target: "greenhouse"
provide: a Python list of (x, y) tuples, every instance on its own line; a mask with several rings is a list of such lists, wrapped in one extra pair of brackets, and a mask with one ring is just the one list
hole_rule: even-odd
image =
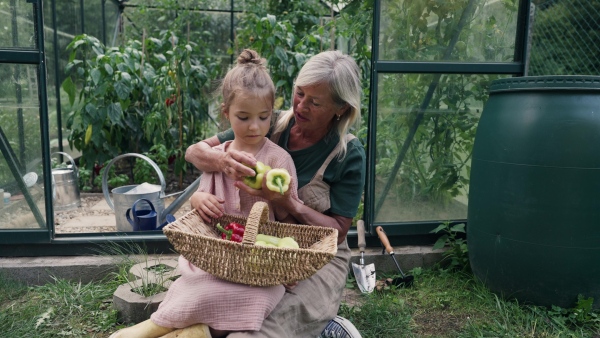
[[(311, 280), (346, 252), (350, 263), (346, 286), (358, 295), (357, 306), (345, 299), (337, 312), (353, 321), (365, 337), (414, 336), (579, 336), (599, 335), (599, 267), (600, 169), (600, 3), (596, 0), (305, 0), (0, 0), (0, 258), (5, 260), (113, 256), (178, 254), (212, 275), (239, 284), (271, 286)], [(257, 202), (249, 217), (226, 216), (203, 221), (192, 209), (190, 198), (207, 175), (185, 159), (189, 146), (235, 137), (218, 89), (243, 49), (253, 49), (263, 58), (275, 86), (274, 111), (290, 117), (282, 133), (269, 108), (264, 130), (273, 140), (288, 131), (278, 145), (287, 147), (293, 126), (302, 127), (302, 113), (297, 113), (300, 92), (318, 85), (296, 86), (297, 75), (310, 58), (324, 51), (338, 51), (353, 58), (360, 71), (360, 115), (347, 140), (367, 162), (364, 170), (354, 169), (354, 188), (335, 193), (325, 181), (339, 179), (346, 159), (333, 155), (346, 144), (337, 138), (346, 117), (332, 113), (325, 123), (336, 137), (323, 167), (320, 154), (293, 158), (293, 152), (311, 147), (285, 148), (292, 162), (302, 157), (315, 173), (290, 185), (290, 174), (255, 165), (256, 181), (264, 179), (280, 200), (288, 186), (309, 186), (318, 177), (330, 197), (324, 202), (317, 193), (301, 202), (323, 225), (304, 228), (284, 222), (278, 213)], [(87, 323), (68, 323), (69, 330), (47, 322), (63, 315), (64, 308), (49, 305), (42, 315), (36, 308), (28, 328), (2, 323), (0, 331), (16, 335), (35, 331), (43, 336), (66, 335), (104, 337), (118, 329), (150, 318), (149, 301), (139, 318), (118, 318), (101, 296), (99, 309), (85, 310), (98, 318), (72, 315), (98, 299), (71, 306), (67, 315)], [(149, 285), (116, 284), (133, 277), (134, 261), (100, 284), (118, 306), (121, 286), (132, 294)], [(0, 270), (0, 318), (18, 319), (21, 301), (14, 301)], [(165, 293), (177, 278), (177, 259), (160, 264), (158, 293)], [(375, 256), (393, 257), (392, 273), (373, 267)], [(539, 305), (525, 318), (504, 302), (514, 299), (522, 306)], [(358, 111), (334, 92), (330, 102)], [(358, 205), (357, 216), (343, 216), (337, 210)], [(235, 224), (246, 222), (246, 235), (235, 234)], [(214, 271), (201, 265), (209, 259), (220, 262)], [(407, 249), (398, 264), (393, 247)], [(235, 261), (219, 254), (235, 251)], [(431, 328), (439, 320), (450, 328)], [(50, 297), (65, 301), (69, 292), (59, 295)], [(221, 241), (238, 235), (239, 243)], [(277, 275), (275, 264), (288, 265)], [(365, 247), (373, 254), (364, 262)], [(457, 284), (438, 288), (439, 282)], [(380, 317), (389, 321), (374, 326)]]
[[(354, 57), (361, 69), (363, 88), (361, 127), (352, 131), (365, 146), (367, 157), (366, 182), (357, 220), (364, 220), (368, 234), (374, 235), (376, 226), (382, 226), (395, 244), (430, 244), (439, 236), (431, 232), (441, 224), (465, 224), (467, 220), (472, 156), (477, 127), (493, 81), (513, 77), (555, 75), (598, 75), (600, 71), (597, 4), (593, 1), (498, 1), (494, 0), (434, 1), (279, 1), (124, 1), (108, 0), (32, 1), (11, 0), (0, 2), (0, 70), (2, 77), (0, 104), (1, 136), (0, 185), (4, 199), (0, 213), (2, 255), (74, 254), (87, 251), (90, 244), (106, 241), (135, 240), (162, 248), (169, 246), (161, 231), (134, 232), (124, 229), (65, 231), (57, 220), (66, 211), (83, 208), (80, 196), (97, 195), (107, 198), (118, 220), (129, 206), (113, 205), (109, 192), (125, 185), (162, 184), (161, 199), (168, 194), (174, 200), (192, 190), (200, 174), (183, 156), (187, 147), (222, 130), (214, 87), (242, 48), (253, 48), (265, 57), (277, 90), (276, 110), (289, 108), (295, 75), (309, 57), (323, 50), (340, 50)], [(349, 239), (355, 245), (355, 230), (350, 230)], [(376, 243), (372, 235), (366, 241)]]

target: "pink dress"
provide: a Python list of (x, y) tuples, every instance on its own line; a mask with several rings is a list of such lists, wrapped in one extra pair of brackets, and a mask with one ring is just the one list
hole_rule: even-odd
[[(202, 322), (215, 329), (234, 331), (259, 331), (263, 321), (271, 312), (284, 295), (285, 290), (282, 285), (267, 287), (256, 287), (233, 283), (219, 279), (196, 267), (180, 255), (178, 268), (181, 275), (170, 287), (166, 296), (156, 312), (151, 315), (151, 320), (159, 326), (174, 328), (182, 328)], [(247, 217), (255, 201), (266, 201), (262, 198), (252, 196), (236, 188), (230, 178), (220, 172), (203, 174), (198, 190), (212, 193), (225, 200), (225, 213)], [(296, 171), (290, 155), (279, 146), (268, 140), (254, 157), (272, 168), (286, 168), (291, 176), (290, 192), (293, 198), (298, 200)], [(229, 145), (230, 141), (213, 148), (225, 151)], [(272, 210), (270, 209), (270, 220), (274, 219)]]

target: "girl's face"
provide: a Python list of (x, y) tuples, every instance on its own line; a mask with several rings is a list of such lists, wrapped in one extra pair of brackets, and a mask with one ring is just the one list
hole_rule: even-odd
[(229, 119), (232, 129), (235, 135), (235, 141), (242, 145), (246, 145), (250, 146), (260, 144), (268, 132), (270, 127), (271, 117), (273, 107), (269, 100), (262, 96), (249, 95), (241, 93), (234, 98), (229, 107), (229, 109), (224, 111), (225, 116)]
[(317, 130), (326, 128), (330, 128), (332, 120), (338, 117), (335, 115), (342, 115), (347, 108), (338, 104), (333, 100), (330, 93), (329, 86), (325, 83), (321, 83), (314, 85), (300, 87), (296, 86), (293, 99), (293, 107), (296, 124), (301, 128), (307, 130)]

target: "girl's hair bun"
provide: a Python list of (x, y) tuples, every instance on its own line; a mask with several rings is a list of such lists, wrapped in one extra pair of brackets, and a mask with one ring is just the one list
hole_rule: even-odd
[(264, 59), (260, 58), (259, 54), (255, 51), (250, 49), (244, 49), (240, 54), (237, 59), (237, 63), (240, 65), (249, 64), (255, 64), (260, 65), (264, 63)]

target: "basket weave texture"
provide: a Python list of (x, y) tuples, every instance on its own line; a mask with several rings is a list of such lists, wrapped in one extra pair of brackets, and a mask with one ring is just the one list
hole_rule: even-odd
[[(268, 221), (268, 205), (263, 202), (256, 202), (247, 218), (226, 214), (206, 225), (196, 210), (191, 211), (163, 228), (164, 233), (177, 252), (197, 267), (219, 278), (232, 282), (255, 286), (268, 286), (292, 283), (310, 277), (334, 257), (337, 251), (337, 239), (338, 233), (336, 229), (307, 225), (292, 224)], [(254, 246), (257, 233), (279, 237), (293, 237), (299, 244), (299, 249)], [(246, 226), (242, 243), (235, 242), (222, 239), (216, 224), (226, 225), (230, 222), (237, 222)]]

